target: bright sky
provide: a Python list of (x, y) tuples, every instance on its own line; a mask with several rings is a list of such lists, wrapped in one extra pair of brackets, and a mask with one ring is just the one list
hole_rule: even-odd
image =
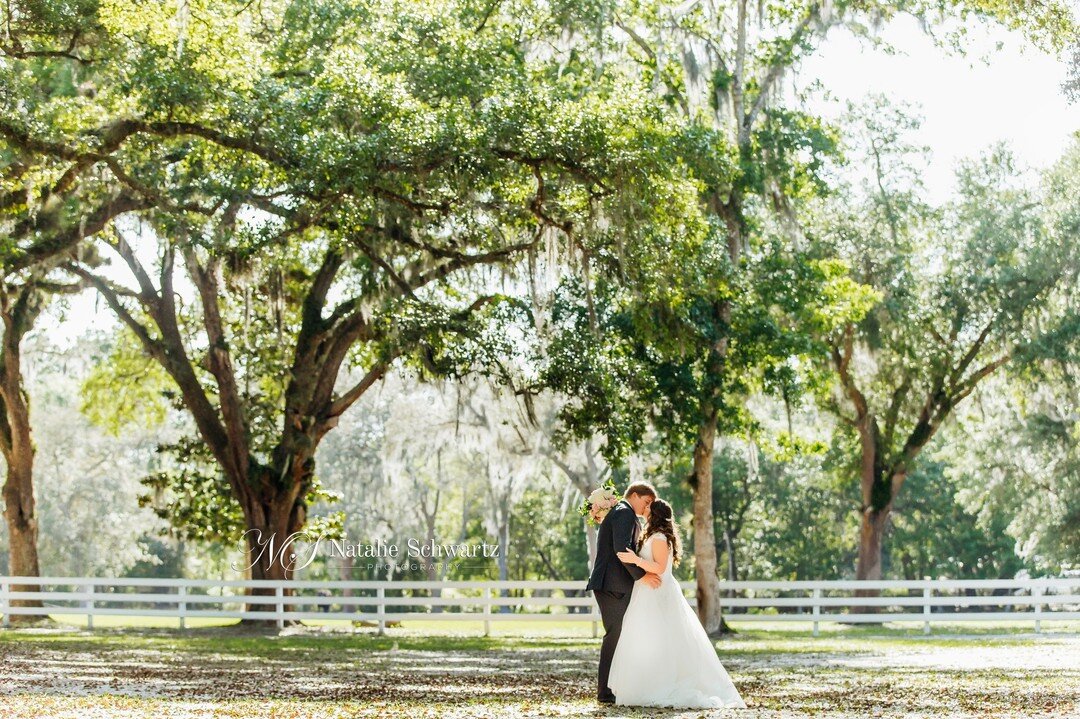
[(912, 139), (931, 148), (931, 163), (924, 180), (934, 202), (944, 200), (952, 189), (954, 168), (958, 159), (976, 156), (995, 142), (1006, 140), (1023, 165), (1040, 168), (1052, 164), (1062, 153), (1072, 134), (1080, 130), (1080, 103), (1069, 105), (1061, 89), (1067, 75), (1067, 64), (1033, 48), (1018, 34), (997, 28), (974, 26), (969, 30), (970, 53), (964, 58), (938, 49), (912, 18), (904, 16), (893, 21), (883, 30), (883, 37), (899, 51), (892, 56), (874, 49), (844, 30), (832, 30), (819, 54), (804, 64), (799, 75), (806, 80), (816, 77), (836, 97), (833, 102), (822, 100), (812, 108), (825, 116), (835, 116), (848, 100), (859, 101), (872, 93), (883, 93), (896, 102), (913, 103), (925, 118), (920, 133)]
[[(925, 122), (915, 140), (930, 147), (933, 156), (924, 180), (934, 202), (945, 199), (951, 190), (956, 160), (975, 156), (997, 141), (1008, 140), (1022, 164), (1035, 168), (1048, 166), (1062, 153), (1072, 134), (1080, 130), (1080, 103), (1069, 106), (1060, 88), (1068, 73), (1066, 64), (1028, 46), (1020, 35), (996, 28), (973, 27), (968, 46), (974, 48), (967, 57), (954, 56), (936, 47), (912, 19), (901, 17), (884, 27), (883, 36), (898, 52), (892, 56), (874, 49), (844, 31), (832, 30), (818, 55), (803, 64), (798, 82), (817, 77), (833, 96), (832, 100), (820, 99), (812, 109), (831, 117), (842, 111), (846, 100), (858, 101), (875, 92), (885, 93), (889, 98), (919, 105)], [(60, 341), (69, 341), (87, 329), (111, 327), (115, 321), (105, 304), (89, 292), (72, 299), (66, 322), (59, 324), (51, 317), (44, 318), (40, 327)]]

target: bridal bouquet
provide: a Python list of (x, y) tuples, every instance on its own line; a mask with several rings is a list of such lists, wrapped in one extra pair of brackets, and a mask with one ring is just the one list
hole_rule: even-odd
[(584, 516), (589, 524), (597, 526), (601, 523), (611, 509), (618, 503), (619, 499), (613, 480), (608, 479), (602, 486), (596, 489), (587, 497), (579, 508), (579, 513)]

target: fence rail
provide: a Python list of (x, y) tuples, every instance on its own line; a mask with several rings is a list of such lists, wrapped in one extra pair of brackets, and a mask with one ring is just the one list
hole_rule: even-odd
[[(282, 626), (289, 621), (330, 619), (372, 623), (381, 634), (392, 623), (411, 620), (482, 621), (487, 635), (493, 621), (591, 621), (594, 637), (598, 632), (599, 612), (591, 596), (584, 591), (585, 581), (295, 581), (0, 576), (0, 613), (6, 628), (12, 616), (83, 615), (91, 629), (96, 616), (166, 617), (178, 619), (182, 629), (193, 618), (264, 620)], [(823, 622), (864, 623), (917, 622), (929, 633), (932, 622), (1030, 620), (1038, 633), (1044, 620), (1080, 620), (1080, 577), (1066, 578), (1000, 580), (766, 581), (721, 582), (722, 606), (732, 620), (812, 622), (815, 635)], [(693, 606), (693, 581), (680, 584)], [(871, 589), (875, 596), (855, 596)]]

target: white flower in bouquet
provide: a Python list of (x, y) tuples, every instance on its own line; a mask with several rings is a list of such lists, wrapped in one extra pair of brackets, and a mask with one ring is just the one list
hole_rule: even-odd
[(614, 483), (609, 479), (605, 484), (591, 492), (579, 509), (579, 513), (584, 516), (589, 524), (599, 525), (614, 506), (618, 503), (619, 499)]

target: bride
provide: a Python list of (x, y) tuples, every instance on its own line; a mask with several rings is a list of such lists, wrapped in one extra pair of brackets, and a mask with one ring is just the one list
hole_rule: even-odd
[(635, 583), (623, 621), (621, 636), (614, 653), (608, 683), (619, 705), (691, 708), (746, 708), (745, 704), (720, 661), (711, 642), (672, 574), (672, 566), (679, 561), (680, 545), (670, 504), (657, 498), (646, 511), (647, 524), (639, 555), (629, 550), (618, 553), (619, 559), (661, 576), (662, 582), (655, 590), (640, 580)]

